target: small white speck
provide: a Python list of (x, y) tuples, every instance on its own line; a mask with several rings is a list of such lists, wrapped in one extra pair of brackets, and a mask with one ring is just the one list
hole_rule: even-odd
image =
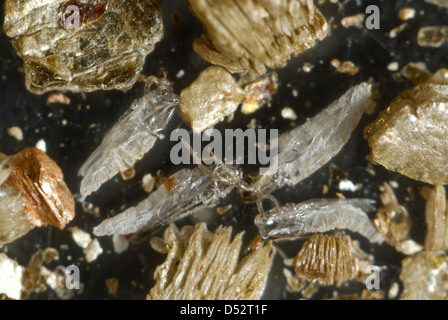
[(297, 119), (297, 115), (295, 113), (291, 108), (287, 107), (283, 109), (282, 108), (281, 114), (284, 119), (295, 120)]
[(399, 66), (398, 62), (391, 62), (387, 67), (388, 70), (391, 71), (397, 71), (399, 70)]
[(182, 78), (185, 74), (185, 71), (182, 69), (177, 73), (176, 77), (178, 78)]
[(349, 191), (354, 192), (358, 190), (358, 188), (354, 185), (352, 181), (346, 179), (339, 181), (339, 190), (345, 191)]
[(45, 153), (47, 152), (46, 144), (45, 140), (42, 139), (40, 140), (36, 143), (36, 148), (40, 150)]

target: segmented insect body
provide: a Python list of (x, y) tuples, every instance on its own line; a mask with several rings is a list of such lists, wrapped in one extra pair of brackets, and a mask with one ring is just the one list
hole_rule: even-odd
[[(135, 207), (130, 208), (124, 212), (112, 218), (106, 220), (94, 229), (94, 234), (98, 236), (117, 234), (134, 234), (132, 240), (137, 241), (149, 236), (157, 231), (161, 228), (175, 221), (207, 207), (213, 207), (217, 205), (219, 200), (227, 195), (234, 187), (227, 179), (234, 179), (232, 173), (225, 175), (223, 171), (226, 167), (222, 165), (218, 165), (210, 172), (213, 174), (205, 174), (200, 168), (188, 169), (183, 169), (178, 172), (170, 179), (174, 179), (175, 183), (173, 190), (169, 191), (163, 186), (154, 192), (146, 199), (141, 202)], [(225, 181), (214, 178), (216, 177), (226, 178)]]
[(255, 222), (264, 238), (299, 237), (317, 233), (322, 233), (337, 229), (341, 230), (346, 229), (360, 234), (372, 242), (380, 243), (384, 241), (381, 235), (367, 216), (366, 211), (372, 211), (374, 208), (374, 201), (366, 199), (351, 199), (347, 200), (331, 199), (317, 199), (303, 202), (297, 205), (291, 203), (281, 207), (279, 212), (275, 209), (257, 216)]
[(320, 168), (333, 158), (342, 148), (348, 141), (352, 132), (360, 120), (367, 107), (372, 94), (371, 91), (371, 85), (367, 83), (362, 83), (350, 89), (341, 97), (314, 117), (308, 120), (302, 125), (295, 128), (281, 135), (278, 142), (279, 151), (278, 160), (278, 170), (276, 174), (270, 177), (264, 176), (252, 186), (254, 191), (260, 193), (260, 190), (271, 192), (282, 187), (287, 184), (293, 186), (309, 176)]
[[(133, 167), (136, 161), (140, 160), (153, 146), (158, 138), (158, 133), (165, 128), (171, 117), (175, 108), (179, 103), (178, 95), (173, 94), (172, 83), (162, 78), (150, 77), (146, 80), (145, 93), (141, 99), (135, 100), (130, 108), (120, 119), (108, 133), (105, 137), (101, 145), (94, 151), (86, 162), (79, 171), (79, 175), (84, 176), (81, 185), (81, 195), (86, 196), (99, 189), (101, 185), (113, 177), (120, 172), (124, 172)], [(153, 84), (156, 88), (152, 89)]]

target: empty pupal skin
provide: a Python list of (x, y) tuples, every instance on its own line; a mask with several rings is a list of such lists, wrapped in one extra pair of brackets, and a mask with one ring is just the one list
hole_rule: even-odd
[(162, 14), (159, 5), (153, 0), (132, 1), (122, 0), (97, 0), (77, 1), (47, 0), (43, 1), (27, 0), (20, 1), (8, 0), (5, 3), (5, 19), (3, 28), (7, 36), (11, 38), (11, 43), (17, 53), (24, 61), (24, 67), (27, 88), (33, 93), (38, 94), (53, 90), (87, 91), (118, 89), (124, 91), (130, 89), (137, 80), (138, 75), (143, 66), (146, 55), (153, 51), (155, 45), (163, 36)]
[(266, 73), (267, 67), (276, 68), (298, 54), (314, 46), (316, 40), (321, 40), (325, 38), (328, 28), (326, 20), (310, 0), (274, 0), (270, 1), (252, 0), (243, 2), (235, 0), (224, 1), (216, 0), (189, 0), (189, 7), (193, 14), (201, 21), (207, 33), (200, 38), (196, 39), (193, 45), (194, 50), (204, 59), (213, 64), (220, 65), (226, 68), (231, 72), (240, 72), (248, 70), (259, 75)]
[(259, 214), (256, 218), (255, 222), (264, 238), (294, 238), (301, 237), (316, 233), (322, 233), (334, 230), (349, 230), (360, 234), (372, 242), (381, 243), (384, 241), (381, 235), (367, 216), (366, 212), (374, 210), (373, 201), (368, 199), (350, 199), (346, 200), (334, 199), (316, 199), (303, 202), (296, 205), (291, 203), (283, 206), (278, 209), (275, 208), (268, 212)]
[(79, 175), (84, 177), (81, 183), (81, 195), (87, 196), (99, 189), (101, 185), (112, 178), (117, 174), (132, 169), (135, 163), (139, 160), (153, 147), (159, 136), (158, 135), (165, 127), (171, 118), (174, 110), (179, 104), (179, 99), (177, 95), (173, 93), (172, 83), (164, 78), (150, 77), (146, 80), (145, 87), (145, 93), (143, 97), (134, 101), (131, 106), (106, 135), (101, 144), (91, 155), (79, 171)]
[(448, 168), (445, 163), (448, 156), (448, 125), (448, 70), (442, 68), (425, 83), (419, 84), (412, 89), (406, 91), (394, 100), (378, 119), (365, 128), (365, 132), (369, 139), (369, 144), (371, 148), (371, 161), (382, 165), (389, 170), (398, 172), (413, 179), (436, 185), (437, 184), (448, 184)]
[(279, 140), (280, 147), (278, 171), (273, 175), (261, 175), (252, 182), (247, 182), (242, 176), (241, 170), (224, 164), (213, 166), (203, 166), (192, 170), (182, 169), (174, 175), (176, 183), (175, 188), (169, 192), (163, 187), (152, 193), (147, 199), (142, 201), (136, 206), (128, 209), (122, 213), (104, 221), (94, 231), (95, 235), (100, 236), (118, 234), (134, 234), (133, 240), (141, 239), (174, 222), (203, 208), (216, 206), (219, 200), (225, 197), (233, 188), (237, 187), (245, 202), (259, 202), (273, 191), (287, 184), (294, 185), (307, 177), (317, 170), (335, 156), (345, 144), (359, 121), (371, 97), (371, 86), (365, 82), (350, 89), (340, 98), (316, 116), (302, 125), (282, 135)]
[[(75, 213), (74, 199), (66, 184), (61, 170), (55, 162), (40, 150), (33, 148), (28, 148), (9, 158), (0, 170), (0, 182), (3, 181), (0, 187), (0, 203), (6, 203), (0, 207), (0, 218), (10, 222), (0, 225), (3, 230), (4, 238), (1, 242), (9, 242), (24, 234), (35, 226), (45, 226), (49, 224), (62, 230), (74, 217)], [(10, 173), (6, 179), (4, 170)]]
[(339, 153), (342, 148), (348, 141), (352, 132), (356, 127), (369, 104), (372, 94), (371, 85), (367, 83), (362, 83), (351, 88), (339, 98), (318, 114), (301, 125), (280, 135), (278, 143), (278, 171), (273, 175), (264, 175), (259, 177), (252, 186), (253, 194), (246, 197), (256, 197), (257, 193), (263, 194), (271, 192), (286, 185), (294, 186), (318, 170)]

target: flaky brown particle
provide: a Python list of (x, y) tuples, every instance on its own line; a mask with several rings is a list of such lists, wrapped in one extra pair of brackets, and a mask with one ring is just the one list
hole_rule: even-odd
[(5, 184), (10, 186), (18, 191), (22, 192), (22, 196), (26, 199), (25, 211), (29, 213), (29, 220), (36, 226), (45, 226), (49, 224), (61, 229), (70, 221), (74, 218), (75, 212), (74, 198), (65, 183), (63, 175), (61, 170), (56, 163), (43, 152), (35, 148), (28, 148), (11, 157), (7, 164), (11, 169), (11, 173)]
[(295, 270), (297, 275), (306, 277), (309, 280), (318, 280), (319, 283), (325, 285), (331, 285), (335, 282), (339, 283), (352, 279), (357, 275), (358, 269), (358, 259), (352, 256), (352, 247), (350, 237), (338, 234), (327, 236), (329, 235), (314, 234), (310, 239), (306, 241), (295, 260)]
[(14, 241), (24, 235), (36, 226), (45, 226), (50, 224), (58, 228), (63, 229), (67, 223), (73, 219), (75, 212), (74, 200), (64, 181), (61, 170), (53, 160), (40, 150), (33, 148), (28, 148), (9, 158), (0, 153), (0, 245)]

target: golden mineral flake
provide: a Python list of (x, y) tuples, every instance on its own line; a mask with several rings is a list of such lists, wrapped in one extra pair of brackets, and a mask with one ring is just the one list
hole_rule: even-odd
[(341, 61), (337, 59), (333, 59), (330, 63), (339, 73), (343, 73), (348, 74), (353, 76), (359, 72), (359, 67), (355, 65), (352, 61), (347, 61), (341, 62)]
[(438, 185), (432, 189), (426, 202), (425, 213), (426, 218), (427, 230), (425, 241), (425, 247), (427, 251), (433, 251), (435, 252), (448, 250), (448, 215), (446, 203), (446, 194), (444, 186)]
[(448, 39), (448, 26), (427, 26), (429, 27), (424, 27), (420, 29), (418, 33), (417, 40), (418, 44), (423, 47), (432, 47), (436, 48), (441, 46), (447, 43)]
[(415, 9), (405, 7), (407, 8), (401, 8), (399, 11), (398, 16), (401, 20), (405, 21), (411, 19), (413, 19), (415, 16)]
[(235, 111), (245, 96), (243, 90), (237, 84), (234, 78), (224, 68), (217, 66), (211, 66), (202, 72), (196, 80), (188, 87), (181, 92), (180, 99), (180, 109), (184, 118), (190, 123), (194, 132), (201, 132), (213, 126)]
[(204, 223), (198, 223), (191, 234), (180, 231), (173, 225), (168, 226), (164, 234), (164, 241), (169, 251), (165, 262), (156, 268), (154, 276), (156, 283), (146, 298), (153, 300), (248, 300), (259, 299), (264, 290), (268, 274), (271, 267), (273, 256), (271, 243), (255, 245), (249, 245), (250, 250), (246, 250), (245, 254), (241, 255), (243, 232), (236, 235), (232, 241), (232, 227), (220, 227), (213, 233), (209, 231)]
[(265, 105), (269, 105), (272, 99), (272, 95), (276, 93), (278, 89), (278, 74), (274, 72), (248, 84), (244, 87), (245, 93), (245, 97), (242, 104), (241, 109), (242, 114), (250, 114), (255, 112), (259, 109)]
[(327, 34), (327, 22), (311, 0), (306, 1), (296, 0), (274, 0), (270, 1), (254, 0), (243, 1), (235, 0), (188, 0), (191, 12), (202, 22), (206, 34), (195, 40), (193, 46), (194, 50), (204, 59), (213, 64), (220, 65), (232, 72), (250, 71), (258, 75), (265, 74), (268, 67), (273, 69), (287, 62), (292, 55), (297, 55), (314, 46), (316, 40), (323, 40)]
[(137, 80), (138, 75), (143, 66), (146, 55), (153, 51), (155, 44), (163, 37), (163, 29), (161, 9), (155, 0), (130, 1), (124, 0), (87, 0), (83, 1), (73, 0), (66, 1), (56, 0), (37, 1), (33, 0), (6, 0), (4, 8), (5, 16), (3, 28), (18, 56), (24, 60), (25, 82), (28, 89), (37, 95), (53, 90), (87, 91), (118, 89), (124, 91), (130, 89)]
[(341, 24), (344, 28), (355, 27), (360, 29), (361, 28), (364, 26), (364, 22), (365, 18), (364, 14), (360, 13), (353, 16), (349, 16), (344, 18), (341, 20)]
[(426, 82), (418, 85), (411, 89), (404, 92), (389, 105), (379, 118), (365, 128), (371, 150), (370, 159), (375, 163), (380, 164), (392, 171), (398, 172), (413, 179), (436, 185), (437, 184), (448, 184), (448, 169), (446, 162), (448, 155), (448, 128), (446, 124), (448, 120), (448, 70), (442, 68)]
[(352, 246), (350, 238), (351, 237), (337, 234), (328, 236), (329, 235), (314, 234), (310, 239), (305, 242), (295, 260), (295, 270), (297, 275), (306, 277), (309, 281), (316, 280), (323, 285), (332, 285), (335, 281), (339, 284), (345, 281), (355, 278), (359, 268), (358, 259), (352, 256)]

